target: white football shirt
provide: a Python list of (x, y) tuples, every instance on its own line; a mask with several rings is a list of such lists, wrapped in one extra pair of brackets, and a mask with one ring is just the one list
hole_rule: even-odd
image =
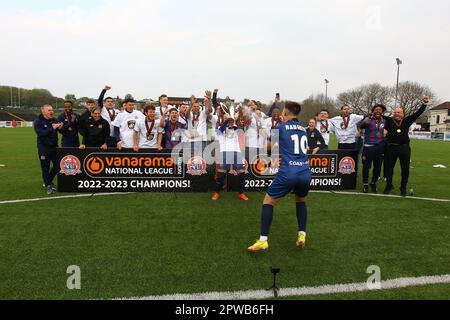
[[(159, 133), (163, 133), (164, 129), (160, 125), (160, 119), (154, 119), (153, 129), (151, 121), (150, 121), (145, 118), (138, 120), (134, 129), (139, 135), (138, 144), (140, 148), (157, 148), (157, 138)], [(146, 121), (148, 126), (148, 127), (152, 129), (149, 136), (147, 136), (147, 130)]]
[(120, 138), (123, 143), (123, 148), (133, 148), (134, 144), (133, 139), (134, 129), (138, 120), (145, 118), (144, 114), (142, 112), (135, 110), (131, 112), (125, 111), (118, 114), (113, 122), (112, 121), (113, 126), (118, 127), (120, 131)]

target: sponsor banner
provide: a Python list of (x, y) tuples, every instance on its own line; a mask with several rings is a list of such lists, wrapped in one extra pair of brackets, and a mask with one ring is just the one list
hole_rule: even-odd
[[(157, 151), (150, 149), (142, 149), (137, 152), (127, 149), (102, 151), (98, 149), (57, 148), (57, 157), (60, 168), (58, 175), (58, 192), (87, 192), (91, 193), (102, 192), (205, 192), (212, 191), (216, 174), (216, 164), (209, 165), (201, 155), (192, 156), (184, 162), (182, 156), (173, 158), (170, 150)], [(313, 174), (311, 189), (316, 190), (335, 190), (354, 189), (356, 185), (356, 160), (358, 155), (357, 151), (340, 150), (336, 151), (324, 151), (320, 154), (309, 156), (310, 169)], [(244, 191), (266, 191), (277, 173), (280, 165), (280, 159), (279, 155), (253, 157), (249, 160), (248, 151), (244, 162), (245, 176)], [(225, 188), (229, 191), (238, 191), (239, 187), (235, 172), (232, 167), (228, 175)], [(300, 163), (295, 165), (305, 165)]]
[[(309, 163), (312, 174), (311, 186), (311, 190), (347, 190), (356, 188), (357, 176), (357, 166), (358, 152), (350, 150), (324, 150), (319, 154), (313, 155), (309, 155)], [(244, 184), (244, 191), (266, 191), (271, 184), (279, 168), (281, 158), (277, 155), (272, 155), (270, 158), (266, 156), (256, 157), (250, 161), (247, 157), (246, 162), (249, 163)], [(228, 187), (228, 191), (239, 191), (236, 177), (232, 175), (228, 175), (229, 182)], [(302, 164), (293, 164), (297, 166)]]
[(57, 148), (57, 157), (60, 168), (58, 175), (58, 192), (129, 192), (133, 191), (152, 192), (206, 192), (213, 182), (207, 171), (213, 171), (200, 156), (193, 157), (184, 164), (181, 156), (175, 159), (171, 156), (170, 150), (158, 151), (141, 149), (138, 153), (131, 150), (115, 150), (101, 151), (97, 149)]
[(435, 132), (431, 133), (431, 139), (438, 140), (450, 141), (450, 132)]
[(409, 134), (410, 139), (426, 140), (430, 140), (432, 138), (432, 134), (431, 132), (423, 131), (410, 131)]
[(16, 121), (12, 120), (14, 121), (0, 121), (0, 128), (18, 128), (29, 127), (33, 127), (33, 122), (25, 121)]

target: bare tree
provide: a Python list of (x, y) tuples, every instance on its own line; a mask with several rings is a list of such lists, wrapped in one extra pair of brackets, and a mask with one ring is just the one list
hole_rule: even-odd
[(324, 94), (319, 94), (317, 95), (312, 95), (306, 99), (301, 103), (302, 106), (302, 110), (300, 114), (300, 120), (307, 121), (312, 118), (323, 109), (327, 109), (331, 117), (335, 116), (339, 113), (336, 107), (336, 102), (328, 96), (326, 100)]
[(405, 115), (409, 115), (412, 114), (418, 110), (422, 104), (422, 98), (425, 94), (430, 97), (430, 106), (436, 98), (436, 97), (433, 91), (428, 86), (420, 84), (421, 83), (408, 81), (406, 82), (399, 83), (398, 94), (398, 105), (404, 108)]
[(338, 95), (338, 100), (341, 105), (347, 104), (353, 113), (362, 114), (370, 114), (372, 107), (376, 104), (382, 104), (389, 108), (392, 102), (392, 88), (387, 86), (383, 86), (377, 83), (365, 85), (349, 90)]

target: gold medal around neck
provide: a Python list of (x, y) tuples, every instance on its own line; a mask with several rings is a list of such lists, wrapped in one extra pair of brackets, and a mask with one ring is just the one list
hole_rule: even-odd
[(397, 133), (401, 133), (401, 129), (397, 129)]

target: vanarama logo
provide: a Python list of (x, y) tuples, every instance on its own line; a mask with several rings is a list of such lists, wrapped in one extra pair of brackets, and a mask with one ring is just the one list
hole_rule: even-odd
[(346, 157), (342, 158), (339, 164), (339, 173), (346, 174), (351, 174), (355, 172), (356, 165), (355, 160), (351, 157)]
[(329, 165), (329, 158), (325, 157), (311, 157), (310, 156), (309, 161), (310, 166), (315, 167), (328, 167)]
[(141, 177), (143, 178), (160, 177), (168, 178), (183, 175), (183, 168), (175, 163), (174, 159), (168, 154), (118, 154), (94, 153), (87, 156), (84, 162), (84, 166), (88, 175), (92, 177), (101, 178), (121, 177), (126, 178), (134, 178)]
[(67, 155), (62, 158), (60, 162), (60, 166), (61, 170), (60, 173), (62, 173), (66, 175), (75, 175), (81, 173), (81, 163), (79, 159), (75, 156), (71, 155)]
[(102, 159), (98, 157), (90, 157), (86, 162), (85, 168), (87, 171), (88, 172), (93, 175), (97, 175), (101, 173), (104, 169), (105, 167), (104, 163)]
[(252, 173), (256, 176), (262, 177), (271, 176), (275, 175), (278, 172), (280, 164), (280, 158), (278, 157), (274, 158), (262, 157), (257, 157), (252, 161), (251, 165), (251, 169)]
[(331, 177), (335, 177), (337, 174), (337, 155), (331, 154), (325, 154), (321, 155), (310, 155), (308, 161), (311, 171), (314, 177), (324, 177), (326, 176)]
[(206, 162), (202, 157), (198, 156), (194, 156), (188, 160), (187, 165), (188, 170), (187, 173), (196, 176), (206, 174)]

